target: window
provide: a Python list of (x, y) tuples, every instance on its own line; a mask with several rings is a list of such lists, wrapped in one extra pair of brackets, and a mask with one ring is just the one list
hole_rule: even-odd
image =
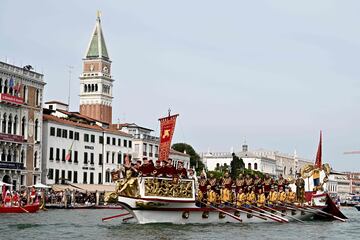
[(100, 173), (98, 173), (98, 184), (102, 184), (102, 174)]
[(60, 137), (61, 137), (62, 133), (62, 129), (58, 128), (57, 129), (57, 135), (55, 136)]
[(94, 174), (92, 171), (90, 174), (90, 184), (94, 184)]
[(99, 165), (103, 165), (103, 155), (101, 154), (99, 154)]
[(52, 180), (54, 176), (52, 175), (54, 174), (53, 169), (49, 169), (48, 172), (48, 179), (51, 180)]
[(56, 148), (56, 160), (59, 161), (60, 159), (60, 149), (58, 148)]
[(109, 161), (109, 156), (110, 152), (107, 151), (106, 154), (106, 162), (108, 165)]
[(254, 170), (257, 170), (258, 166), (257, 168), (257, 163), (254, 163)]
[(74, 163), (78, 163), (78, 151), (74, 151)]
[(114, 138), (112, 138), (112, 145), (116, 145), (116, 139)]
[(77, 180), (78, 175), (77, 171), (74, 171), (73, 177), (74, 177), (73, 183), (78, 183), (78, 178)]
[(139, 144), (135, 144), (135, 147), (134, 152), (137, 154), (139, 154)]
[(92, 164), (93, 166), (94, 162), (94, 153), (90, 153), (90, 164)]
[(99, 136), (99, 143), (102, 144), (104, 143), (104, 137), (103, 136)]
[(83, 175), (83, 183), (86, 184), (87, 182), (87, 172), (84, 172)]
[(91, 135), (91, 142), (94, 143), (95, 143), (95, 135)]
[(110, 137), (107, 137), (107, 144), (110, 144)]
[(128, 140), (124, 139), (124, 147), (127, 147), (127, 141)]
[(68, 171), (68, 176), (67, 177), (68, 181), (72, 181), (72, 171)]
[(84, 134), (84, 142), (89, 142), (89, 135), (88, 134)]
[(62, 161), (65, 161), (66, 155), (66, 150), (64, 149), (62, 149)]
[(153, 145), (149, 144), (149, 157), (152, 157), (153, 155)]
[(106, 171), (106, 177), (105, 182), (110, 182), (110, 172), (108, 171)]
[(147, 154), (147, 145), (145, 142), (143, 145), (143, 155), (146, 156)]
[(35, 151), (34, 156), (34, 168), (36, 169), (38, 167), (37, 164), (37, 160), (38, 156), (37, 151)]
[(251, 163), (248, 163), (248, 169), (251, 169)]
[(118, 152), (118, 164), (122, 164), (122, 153), (120, 152)]
[(59, 169), (55, 169), (55, 182), (56, 184), (59, 183)]
[(75, 140), (79, 140), (79, 132), (75, 132)]
[(68, 154), (69, 156), (68, 162), (72, 162), (72, 153), (73, 151), (72, 150), (68, 150), (67, 156)]
[(88, 164), (88, 153), (86, 152), (84, 152), (84, 164)]
[(155, 157), (158, 157), (159, 148), (158, 145), (155, 145)]
[(129, 140), (128, 143), (128, 147), (131, 148), (132, 148), (132, 141)]
[(115, 152), (112, 152), (112, 164), (114, 164), (115, 160)]
[(54, 148), (50, 147), (49, 152), (49, 160), (54, 160), (53, 155), (53, 149)]
[(49, 105), (49, 109), (52, 110), (53, 110), (53, 105)]
[(118, 146), (121, 146), (121, 139), (118, 139)]
[(74, 135), (74, 132), (71, 130), (69, 130), (69, 139), (73, 139)]
[(54, 127), (50, 127), (50, 136), (55, 136), (55, 128)]
[(63, 129), (62, 136), (63, 138), (67, 138), (67, 132), (69, 132), (65, 129)]
[(62, 170), (61, 173), (61, 179), (62, 177), (61, 182), (63, 185), (65, 182), (65, 170)]

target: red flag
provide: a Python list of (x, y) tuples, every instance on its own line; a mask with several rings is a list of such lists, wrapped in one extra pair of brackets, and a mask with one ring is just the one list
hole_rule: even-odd
[(162, 161), (167, 161), (169, 156), (170, 152), (171, 143), (173, 135), (175, 129), (176, 121), (178, 114), (174, 115), (159, 119), (160, 123), (160, 137), (159, 156), (159, 160)]
[(315, 166), (319, 168), (322, 166), (322, 131), (320, 131), (320, 139), (318, 147), (318, 149), (316, 157)]

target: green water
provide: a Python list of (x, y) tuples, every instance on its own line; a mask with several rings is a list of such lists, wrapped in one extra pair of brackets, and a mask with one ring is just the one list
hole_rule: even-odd
[(101, 222), (102, 217), (115, 215), (122, 212), (118, 210), (51, 210), (34, 214), (5, 214), (0, 215), (0, 239), (8, 240), (13, 239), (100, 239), (200, 239), (272, 239), (360, 239), (360, 213), (354, 208), (343, 208), (342, 210), (349, 219), (345, 224), (338, 221), (333, 221), (327, 222), (321, 221), (301, 223), (288, 223), (284, 224), (272, 223), (246, 224), (201, 224), (183, 225), (161, 224), (140, 225), (128, 223), (124, 225), (118, 218), (108, 222)]

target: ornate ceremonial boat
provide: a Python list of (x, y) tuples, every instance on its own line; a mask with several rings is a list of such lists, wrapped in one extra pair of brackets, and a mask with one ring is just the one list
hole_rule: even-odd
[(343, 220), (347, 218), (339, 211), (327, 194), (313, 194), (310, 205), (296, 206), (273, 206), (270, 208), (266, 206), (261, 207), (253, 206), (239, 208), (232, 205), (215, 206), (203, 204), (196, 201), (195, 181), (191, 179), (183, 179), (175, 181), (170, 178), (138, 177), (140, 178), (132, 178), (132, 184), (127, 184), (128, 181), (124, 181), (118, 185), (117, 190), (121, 190), (120, 195), (114, 192), (107, 196), (106, 200), (109, 202), (117, 201), (127, 212), (126, 214), (120, 214), (124, 221), (131, 220), (141, 224), (154, 223), (170, 223), (174, 224), (201, 223), (240, 223), (283, 222), (319, 219), (334, 219)]
[(18, 206), (6, 207), (0, 207), (0, 214), (3, 213), (33, 213), (37, 212), (40, 208), (40, 204), (35, 204), (31, 205), (26, 205), (22, 207)]

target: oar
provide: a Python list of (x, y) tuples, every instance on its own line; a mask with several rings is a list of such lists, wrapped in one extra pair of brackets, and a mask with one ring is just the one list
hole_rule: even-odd
[(328, 216), (333, 217), (333, 218), (343, 222), (346, 222), (346, 220), (336, 216), (332, 214), (326, 212), (319, 209), (314, 208), (309, 206), (305, 207), (307, 209), (311, 209), (315, 211), (315, 212), (319, 212), (323, 214)]
[[(229, 216), (239, 221), (240, 222), (242, 222), (242, 219), (238, 217), (223, 210), (211, 205), (210, 203), (209, 206), (219, 212), (224, 213), (224, 214)], [(205, 204), (205, 205), (209, 205), (201, 201), (198, 202)]]
[(253, 205), (250, 206), (260, 211), (262, 211), (269, 215), (274, 217), (282, 221), (283, 222), (289, 223), (288, 222), (290, 221), (287, 219), (272, 213), (260, 208)]
[[(232, 206), (234, 207), (228, 207), (231, 209), (241, 212), (248, 214), (250, 214), (254, 216), (255, 217), (265, 220), (267, 220), (267, 218), (261, 216), (253, 213), (250, 211), (245, 211), (244, 208), (243, 208), (236, 206), (233, 204), (229, 202), (228, 203)], [(255, 211), (254, 211), (254, 212), (258, 213)]]
[[(288, 217), (302, 223), (303, 223), (305, 222), (295, 217), (288, 215), (285, 216)], [(263, 207), (270, 210), (274, 211), (280, 214), (284, 214), (282, 213), (281, 212), (269, 207), (264, 205)]]
[(128, 211), (127, 213), (116, 215), (108, 217), (102, 218), (102, 221), (105, 221), (120, 217), (125, 216), (130, 214)]
[[(254, 209), (250, 209), (250, 211), (252, 211), (264, 216), (266, 216), (268, 218), (280, 223), (286, 223), (288, 222), (287, 219), (284, 219), (284, 220), (275, 215), (272, 214), (262, 209), (259, 210), (261, 211), (255, 211)], [(249, 205), (250, 207), (254, 207), (253, 205)]]
[(18, 207), (27, 213), (29, 213), (29, 211), (24, 208), (20, 206)]
[(328, 216), (319, 212), (313, 211), (315, 210), (308, 209), (304, 207), (300, 206), (295, 206), (297, 205), (293, 204), (289, 206), (289, 204), (285, 204), (284, 202), (284, 205), (288, 207), (290, 209), (294, 210), (298, 210), (310, 213), (314, 213), (321, 216)]

